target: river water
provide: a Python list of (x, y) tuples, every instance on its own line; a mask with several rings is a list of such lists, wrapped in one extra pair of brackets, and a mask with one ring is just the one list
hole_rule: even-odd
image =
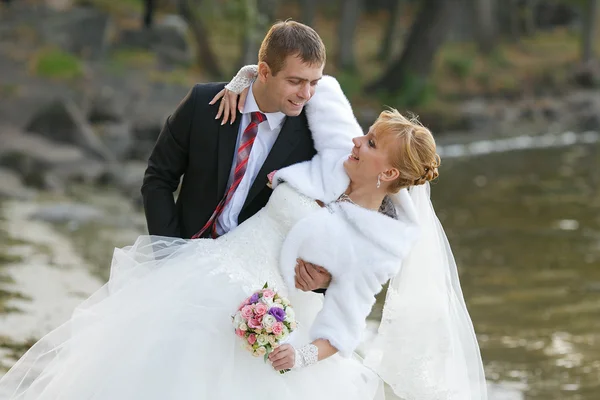
[[(492, 400), (595, 400), (600, 398), (600, 175), (600, 146), (598, 133), (568, 134), (499, 139), (468, 144), (441, 144), (441, 176), (432, 187), (432, 199), (454, 250), (467, 303), (479, 338)], [(66, 199), (44, 198), (35, 202), (3, 202), (2, 255), (0, 259), (0, 336), (1, 363), (7, 368), (27, 345), (26, 339), (34, 338), (68, 318), (70, 310), (107, 278), (112, 246), (128, 245), (143, 229), (143, 216), (116, 193), (86, 189), (75, 193), (77, 200), (106, 211), (108, 218), (86, 224), (51, 224), (27, 218), (41, 205), (52, 204)]]

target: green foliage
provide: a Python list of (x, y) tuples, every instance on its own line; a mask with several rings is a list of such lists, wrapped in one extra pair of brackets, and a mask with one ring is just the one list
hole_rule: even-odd
[(76, 0), (76, 4), (85, 6), (89, 5), (112, 14), (121, 15), (127, 15), (133, 13), (141, 13), (144, 7), (144, 0), (117, 0), (119, 1), (111, 0)]
[(341, 87), (348, 98), (352, 100), (356, 96), (361, 94), (363, 83), (360, 75), (354, 72), (349, 72), (341, 71), (336, 74), (336, 77)]
[(446, 56), (444, 60), (444, 64), (450, 73), (459, 78), (464, 79), (468, 77), (471, 73), (473, 69), (474, 65), (474, 59), (463, 53), (463, 54), (454, 53)]
[(428, 79), (413, 73), (407, 73), (402, 78), (401, 87), (402, 89), (392, 94), (382, 91), (378, 93), (378, 97), (383, 103), (396, 108), (412, 108), (426, 105), (434, 99), (436, 95), (435, 85)]
[(39, 52), (33, 60), (32, 70), (36, 75), (48, 78), (65, 79), (71, 79), (81, 77), (83, 74), (83, 65), (80, 59), (73, 55), (58, 49), (47, 49)]
[(503, 50), (497, 47), (492, 50), (492, 51), (488, 56), (490, 63), (494, 66), (502, 68), (507, 68), (512, 66), (505, 53)]

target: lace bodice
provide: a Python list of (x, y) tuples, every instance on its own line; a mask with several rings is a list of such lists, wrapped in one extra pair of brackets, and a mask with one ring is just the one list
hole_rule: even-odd
[(285, 183), (277, 186), (265, 207), (252, 217), (227, 234), (215, 240), (205, 240), (199, 248), (199, 253), (203, 252), (202, 247), (209, 246), (211, 253), (216, 256), (221, 267), (221, 272), (226, 272), (240, 281), (249, 293), (261, 287), (266, 282), (282, 290), (287, 290), (280, 273), (279, 266), (279, 259), (281, 246), (288, 232), (298, 221), (311, 213), (320, 209), (319, 205), (313, 200), (301, 194)]

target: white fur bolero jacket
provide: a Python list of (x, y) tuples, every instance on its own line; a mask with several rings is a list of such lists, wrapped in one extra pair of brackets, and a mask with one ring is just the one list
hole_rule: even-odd
[(359, 344), (366, 325), (366, 319), (375, 301), (375, 295), (380, 292), (385, 283), (399, 272), (403, 258), (407, 255), (419, 234), (416, 212), (406, 188), (391, 197), (399, 219), (393, 219), (380, 213), (363, 208), (348, 202), (335, 202), (348, 187), (350, 180), (343, 166), (353, 146), (351, 139), (363, 133), (352, 112), (351, 107), (335, 78), (325, 76), (319, 83), (315, 94), (307, 106), (307, 117), (317, 152), (312, 160), (291, 166), (278, 171), (273, 180), (274, 186), (284, 181), (306, 196), (322, 201), (327, 206), (297, 223), (291, 230), (285, 240), (281, 252), (281, 271), (290, 289), (294, 287), (294, 270), (297, 258), (322, 266), (332, 274), (332, 280), (326, 293), (323, 306), (311, 328), (311, 339), (328, 339), (333, 346), (337, 348), (342, 356), (350, 356)]

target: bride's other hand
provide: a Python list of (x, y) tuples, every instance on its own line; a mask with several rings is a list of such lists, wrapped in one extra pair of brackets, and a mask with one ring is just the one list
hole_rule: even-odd
[(329, 285), (331, 281), (331, 276), (327, 270), (322, 267), (306, 262), (298, 258), (295, 270), (295, 287), (304, 291), (313, 291), (319, 289), (326, 289)]
[(295, 350), (292, 346), (288, 344), (284, 344), (276, 348), (270, 353), (268, 357), (272, 364), (273, 368), (278, 371), (294, 368), (295, 358)]
[(230, 125), (234, 123), (237, 115), (236, 110), (236, 106), (240, 113), (242, 113), (248, 93), (249, 88), (245, 88), (239, 95), (239, 100), (236, 93), (224, 88), (208, 103), (213, 106), (219, 99), (222, 99), (219, 105), (219, 108), (215, 119), (219, 119), (222, 115), (223, 118), (221, 124), (222, 126), (230, 120)]

